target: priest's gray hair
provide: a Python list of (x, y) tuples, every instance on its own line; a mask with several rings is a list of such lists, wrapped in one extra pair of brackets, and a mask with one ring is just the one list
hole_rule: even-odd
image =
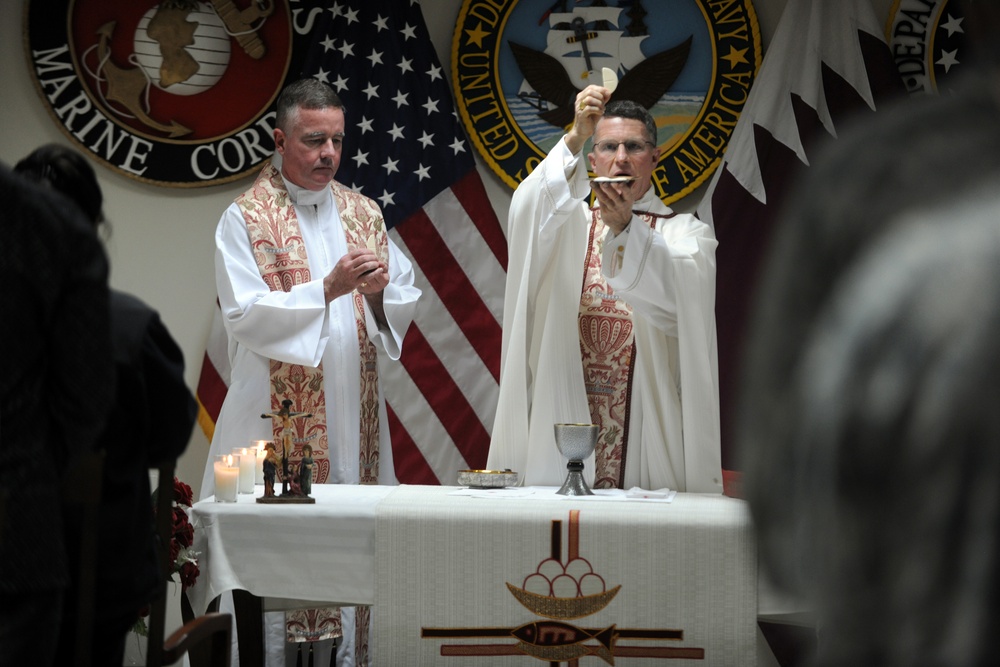
[(305, 78), (294, 82), (285, 87), (280, 94), (277, 101), (275, 127), (287, 131), (290, 124), (301, 108), (310, 110), (331, 108), (345, 110), (344, 104), (334, 90), (327, 84), (313, 78)]
[(648, 140), (655, 145), (658, 143), (657, 136), (657, 128), (655, 120), (649, 111), (644, 107), (636, 102), (629, 100), (615, 100), (606, 105), (602, 118), (622, 118), (641, 121), (644, 125)]

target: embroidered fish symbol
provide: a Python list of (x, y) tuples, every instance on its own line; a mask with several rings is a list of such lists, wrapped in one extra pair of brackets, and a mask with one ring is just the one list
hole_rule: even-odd
[[(618, 635), (614, 625), (601, 629), (582, 628), (558, 621), (537, 621), (517, 627), (510, 633), (521, 642), (520, 650), (539, 659), (553, 661), (567, 661), (590, 655), (598, 657), (610, 665), (614, 665), (613, 649)], [(590, 640), (596, 640), (599, 645), (587, 645), (583, 643)]]

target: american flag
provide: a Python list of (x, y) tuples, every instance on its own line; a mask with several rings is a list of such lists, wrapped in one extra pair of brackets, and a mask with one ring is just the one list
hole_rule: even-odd
[[(315, 19), (310, 31), (311, 46), (299, 73), (290, 73), (289, 80), (308, 75), (330, 84), (344, 102), (346, 114), (345, 149), (336, 180), (374, 199), (381, 207), (392, 238), (414, 264), (417, 286), (423, 290), (413, 324), (405, 337), (401, 362), (382, 367), (381, 383), (386, 397), (396, 471), (400, 482), (415, 484), (454, 484), (458, 469), (484, 468), (498, 393), (502, 312), (507, 256), (506, 240), (475, 165), (473, 150), (456, 114), (448, 81), (428, 35), (419, 4), (414, 0), (330, 0), (296, 3), (295, 10)], [(210, 386), (218, 387), (226, 368), (225, 349), (209, 344), (202, 376), (209, 376), (204, 397), (199, 385), (207, 434), (213, 421), (210, 404), (221, 406), (221, 399), (208, 393)], [(324, 10), (314, 17), (314, 7)]]
[(837, 136), (837, 127), (854, 114), (874, 111), (904, 90), (870, 0), (789, 0), (780, 20), (724, 156), (697, 210), (698, 217), (715, 228), (718, 241), (716, 307), (719, 359), (723, 468), (737, 470), (737, 454), (732, 447), (739, 374), (742, 364), (741, 353), (760, 268), (769, 246), (772, 226), (797, 175), (809, 165), (808, 154), (821, 138)]

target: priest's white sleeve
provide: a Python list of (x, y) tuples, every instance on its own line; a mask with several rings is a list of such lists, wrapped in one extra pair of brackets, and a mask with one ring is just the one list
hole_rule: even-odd
[(602, 257), (602, 271), (612, 288), (655, 327), (670, 335), (677, 335), (677, 321), (678, 301), (682, 293), (694, 287), (697, 294), (701, 293), (700, 284), (709, 281), (714, 296), (716, 239), (708, 226), (690, 214), (680, 214), (657, 222), (657, 229), (652, 229), (635, 215), (627, 231), (605, 240)]
[[(683, 214), (657, 221), (655, 230), (635, 218), (626, 233), (606, 241), (602, 257), (602, 270), (615, 292), (632, 306), (636, 314), (637, 342), (654, 358), (658, 349), (667, 349), (666, 338), (676, 338), (682, 399), (683, 453), (677, 460), (683, 462), (684, 491), (722, 493), (716, 324), (714, 312), (716, 271), (715, 252), (717, 242), (710, 228), (694, 216)], [(659, 433), (669, 433), (669, 423), (655, 423), (663, 418), (662, 406), (650, 404), (644, 412), (647, 428)], [(660, 332), (659, 336), (642, 334), (647, 325)], [(637, 381), (645, 370), (637, 369)]]
[(397, 247), (390, 236), (388, 240), (389, 256), (388, 260), (389, 272), (389, 283), (383, 291), (382, 302), (387, 324), (387, 328), (380, 328), (370, 308), (365, 308), (366, 325), (370, 340), (379, 348), (385, 351), (389, 358), (396, 360), (400, 358), (402, 341), (412, 321), (421, 290), (414, 285), (414, 274), (411, 262)]
[(262, 278), (249, 243), (246, 224), (238, 208), (234, 203), (224, 213), (216, 232), (216, 286), (223, 318), (231, 337), (239, 344), (266, 358), (315, 367), (320, 363), (329, 335), (327, 323), (328, 311), (323, 288), (323, 276), (295, 286), (288, 292), (270, 290)]

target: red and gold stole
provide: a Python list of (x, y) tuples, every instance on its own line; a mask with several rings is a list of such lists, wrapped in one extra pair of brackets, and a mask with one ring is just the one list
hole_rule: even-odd
[[(602, 220), (599, 208), (593, 208), (578, 321), (584, 380), (592, 423), (600, 426), (595, 458), (595, 488), (621, 488), (624, 482), (635, 349), (632, 307), (615, 295), (601, 272), (601, 259), (607, 227)], [(652, 228), (658, 215), (644, 212), (635, 213)]]
[[(246, 221), (250, 242), (263, 279), (271, 290), (289, 291), (294, 285), (308, 282), (311, 278), (306, 251), (294, 207), (278, 170), (268, 163), (250, 188), (236, 199)], [(295, 419), (294, 449), (289, 456), (291, 469), (295, 469), (302, 456), (302, 444), (311, 444), (315, 463), (313, 483), (325, 483), (329, 477), (330, 465), (322, 364), (314, 368), (270, 360), (271, 412), (277, 412), (285, 398), (292, 400), (292, 412), (312, 413), (312, 417)], [(351, 295), (354, 306), (360, 355), (360, 484), (378, 483), (379, 449), (379, 411), (377, 353), (367, 334), (362, 295), (356, 292)], [(384, 262), (388, 256), (388, 242), (384, 221), (377, 207), (367, 198), (334, 182), (331, 186), (349, 247), (370, 247)], [(281, 425), (275, 421), (275, 438), (280, 438)]]

